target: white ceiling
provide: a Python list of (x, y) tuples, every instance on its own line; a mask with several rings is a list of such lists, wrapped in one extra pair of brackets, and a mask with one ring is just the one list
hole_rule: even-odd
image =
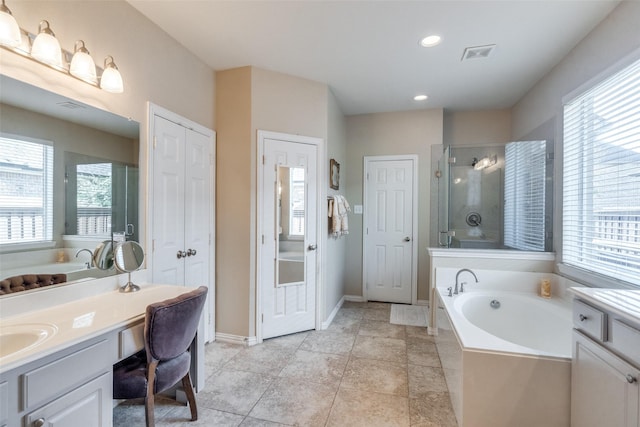
[[(582, 0), (420, 1), (387, 0), (383, 1), (308, 1), (128, 0), (137, 9), (215, 70), (250, 65), (326, 83), (330, 86), (345, 115), (427, 108), (444, 108), (455, 111), (510, 108), (540, 79), (548, 72), (618, 4), (617, 0)], [(496, 48), (489, 58), (460, 61), (465, 47), (496, 44)], [(419, 39), (430, 34), (442, 35), (443, 42), (429, 50), (418, 45)], [(420, 92), (429, 95), (427, 102), (417, 103), (411, 98)]]

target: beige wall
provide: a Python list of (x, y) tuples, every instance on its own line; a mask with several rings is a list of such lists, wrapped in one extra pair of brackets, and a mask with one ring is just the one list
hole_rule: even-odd
[(511, 141), (511, 109), (503, 109), (501, 110), (467, 111), (459, 112), (445, 112), (444, 117), (444, 127), (443, 132), (445, 145), (457, 145), (461, 146), (505, 144)]
[(218, 297), (217, 333), (255, 337), (256, 291), (256, 253), (257, 143), (257, 130), (263, 130), (316, 137), (327, 140), (328, 129), (329, 91), (325, 84), (253, 67), (245, 67), (216, 72), (218, 151), (218, 214), (217, 237), (218, 259), (216, 265), (216, 280)]
[(97, 64), (102, 66), (105, 56), (112, 55), (123, 77), (125, 90), (124, 94), (110, 94), (35, 62), (3, 50), (0, 59), (1, 73), (11, 77), (125, 117), (130, 117), (144, 125), (146, 121), (146, 102), (150, 101), (210, 128), (214, 128), (214, 74), (211, 69), (126, 2), (122, 1), (12, 1), (9, 7), (21, 27), (36, 34), (40, 20), (47, 19), (64, 49), (72, 51), (76, 39), (83, 39)]
[[(329, 237), (325, 249), (324, 275), (325, 279), (325, 295), (323, 320), (327, 318), (338, 304), (345, 293), (345, 285), (347, 264), (346, 259), (347, 242), (351, 236), (347, 235), (339, 238)], [(344, 195), (346, 179), (350, 172), (346, 162), (347, 158), (346, 149), (346, 119), (342, 113), (334, 95), (329, 90), (328, 103), (328, 121), (327, 154), (326, 159), (327, 167), (330, 159), (334, 159), (341, 165), (340, 174), (340, 189), (334, 190), (329, 188), (328, 175), (325, 185), (329, 195), (340, 194)], [(328, 218), (322, 217), (325, 235), (328, 235)]]
[[(429, 192), (431, 171), (430, 156), (432, 145), (443, 143), (443, 111), (438, 109), (347, 116), (347, 132), (346, 195), (351, 205), (362, 204), (363, 180), (363, 156), (381, 155), (417, 154), (419, 159), (418, 180), (419, 215), (418, 246), (418, 299), (424, 300), (428, 299), (429, 270), (427, 248), (429, 240), (430, 206), (430, 197)], [(362, 215), (352, 214), (349, 219), (349, 227), (350, 233), (347, 238), (347, 265), (345, 295), (362, 296)]]
[(562, 98), (602, 72), (633, 51), (640, 48), (640, 32), (637, 27), (640, 20), (640, 1), (623, 1), (610, 15), (597, 26), (557, 65), (526, 94), (513, 108), (512, 135), (514, 139), (521, 139), (546, 122), (553, 121), (561, 124), (562, 110)]
[(247, 336), (250, 328), (249, 320), (251, 271), (253, 267), (250, 263), (252, 250), (251, 210), (254, 173), (252, 167), (252, 159), (255, 155), (252, 148), (251, 107), (252, 92), (251, 87), (251, 67), (216, 72), (216, 117), (217, 127), (216, 204), (216, 327), (217, 331), (234, 335)]

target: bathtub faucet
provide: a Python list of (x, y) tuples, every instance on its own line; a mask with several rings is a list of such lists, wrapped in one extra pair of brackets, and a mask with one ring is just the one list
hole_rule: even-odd
[(454, 292), (453, 293), (457, 295), (460, 291), (460, 293), (464, 292), (464, 286), (463, 288), (464, 283), (460, 284), (460, 289), (459, 286), (459, 278), (460, 274), (464, 272), (468, 272), (472, 274), (477, 284), (478, 280), (476, 275), (472, 270), (468, 269), (464, 268), (466, 269), (461, 269), (457, 272), (456, 277)]
[(85, 251), (89, 253), (90, 255), (90, 261), (86, 262), (85, 265), (87, 269), (90, 269), (92, 267), (93, 257), (93, 253), (91, 250), (84, 248), (85, 249), (81, 249), (76, 252), (75, 257), (77, 258), (79, 254)]

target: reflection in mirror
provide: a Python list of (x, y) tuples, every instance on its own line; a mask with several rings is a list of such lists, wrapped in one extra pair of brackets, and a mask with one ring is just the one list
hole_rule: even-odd
[(114, 250), (113, 252), (114, 242), (111, 240), (105, 240), (100, 244), (96, 247), (93, 253), (93, 265), (97, 268), (101, 270), (111, 270), (114, 266)]
[(126, 293), (139, 291), (140, 287), (132, 283), (131, 278), (131, 273), (140, 269), (144, 262), (144, 252), (141, 246), (136, 241), (128, 241), (117, 244), (114, 253), (114, 259), (116, 267), (119, 271), (126, 272), (128, 273), (128, 280), (127, 284), (120, 288), (120, 292)]
[(278, 166), (276, 201), (276, 233), (278, 237), (276, 244), (277, 261), (276, 266), (276, 286), (280, 286), (303, 283), (305, 276), (305, 259), (304, 255), (305, 233), (305, 168), (296, 167)]
[[(0, 279), (23, 274), (42, 274), (65, 273), (68, 281), (91, 277), (95, 278), (117, 273), (115, 269), (100, 270), (91, 266), (91, 250), (115, 234), (126, 235), (127, 240), (138, 240), (138, 183), (137, 170), (139, 146), (139, 124), (130, 120), (4, 76), (0, 74), (0, 136), (12, 146), (0, 148), (4, 156), (3, 175), (0, 181)], [(29, 157), (24, 154), (30, 143), (40, 150)], [(4, 154), (16, 152), (9, 157)]]

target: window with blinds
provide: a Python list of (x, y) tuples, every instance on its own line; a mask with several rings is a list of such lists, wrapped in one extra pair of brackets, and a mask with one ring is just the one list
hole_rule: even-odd
[(52, 195), (53, 191), (53, 146), (47, 142), (29, 141), (6, 137), (0, 137), (0, 245), (44, 241), (52, 241), (53, 205)]
[(566, 103), (564, 109), (563, 212), (562, 263), (568, 266), (603, 275), (613, 279), (640, 286), (640, 59)]
[(505, 147), (504, 219), (504, 242), (507, 247), (521, 250), (538, 251), (545, 251), (545, 209), (546, 141), (520, 141), (508, 143)]

